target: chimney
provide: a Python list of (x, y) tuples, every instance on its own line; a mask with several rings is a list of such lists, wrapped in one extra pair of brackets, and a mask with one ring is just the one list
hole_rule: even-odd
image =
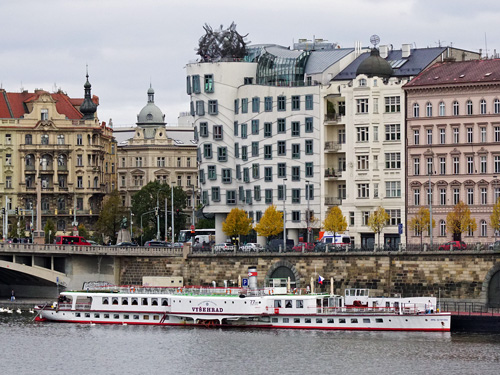
[(402, 58), (408, 58), (410, 56), (411, 52), (411, 44), (402, 44)]
[(380, 45), (379, 47), (379, 51), (380, 57), (384, 58), (385, 60), (388, 56), (388, 46), (386, 45)]

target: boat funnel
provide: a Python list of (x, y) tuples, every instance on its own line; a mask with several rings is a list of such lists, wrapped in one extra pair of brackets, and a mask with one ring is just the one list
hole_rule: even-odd
[(254, 266), (248, 268), (249, 287), (251, 289), (257, 289), (257, 268)]

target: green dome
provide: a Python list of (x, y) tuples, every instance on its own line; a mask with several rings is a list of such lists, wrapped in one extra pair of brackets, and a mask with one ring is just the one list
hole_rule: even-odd
[(388, 78), (393, 75), (393, 70), (388, 62), (384, 59), (380, 57), (378, 48), (373, 48), (369, 57), (364, 60), (357, 68), (356, 75), (364, 74), (369, 77), (373, 77), (375, 76), (383, 78)]

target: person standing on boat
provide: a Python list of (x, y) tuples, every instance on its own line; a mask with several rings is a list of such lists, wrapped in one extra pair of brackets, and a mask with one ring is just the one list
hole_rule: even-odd
[(15, 301), (15, 293), (13, 289), (11, 292), (11, 300), (12, 302)]

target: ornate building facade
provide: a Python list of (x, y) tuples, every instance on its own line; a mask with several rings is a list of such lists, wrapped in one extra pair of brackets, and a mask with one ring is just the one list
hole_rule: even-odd
[(116, 145), (112, 136), (112, 130), (97, 119), (96, 112), (99, 101), (98, 97), (91, 95), (91, 85), (87, 79), (84, 86), (85, 94), (84, 99), (72, 98), (62, 91), (51, 93), (41, 90), (30, 93), (26, 91), (16, 93), (0, 90), (0, 190), (1, 206), (7, 209), (7, 214), (2, 218), (13, 222), (18, 220), (12, 218), (17, 207), (20, 214), (26, 214), (27, 231), (32, 220), (31, 210), (33, 207), (33, 230), (42, 231), (47, 220), (51, 219), (56, 227), (57, 234), (68, 234), (73, 230), (75, 222), (82, 223), (91, 230), (98, 217), (102, 201), (106, 193), (116, 188)]

